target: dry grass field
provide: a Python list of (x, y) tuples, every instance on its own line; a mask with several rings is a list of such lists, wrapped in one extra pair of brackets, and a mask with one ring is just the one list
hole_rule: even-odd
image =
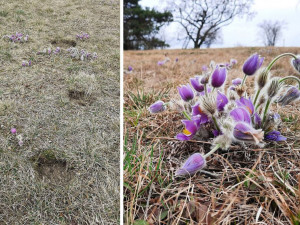
[[(119, 224), (119, 59), (119, 0), (48, 0), (0, 1), (0, 173), (0, 224)], [(70, 46), (99, 54), (97, 59), (82, 61), (71, 57), (67, 50)], [(29, 35), (28, 42), (14, 43), (3, 37), (18, 32)], [(90, 39), (80, 40), (75, 37), (83, 31), (90, 35)], [(52, 48), (51, 54), (36, 54), (45, 48)], [(22, 62), (31, 60), (32, 66), (22, 68)], [(57, 47), (61, 47), (61, 54), (52, 54)], [(23, 144), (19, 145), (17, 137), (22, 137)], [(16, 128), (17, 134), (11, 134), (11, 128)]]
[[(283, 108), (275, 105), (272, 109), (280, 114), (283, 121), (281, 128), (282, 134), (287, 137), (287, 141), (280, 143), (267, 143), (264, 148), (234, 145), (227, 151), (218, 151), (209, 158), (207, 166), (204, 171), (187, 178), (174, 177), (174, 172), (188, 156), (196, 152), (204, 153), (209, 151), (211, 140), (180, 142), (173, 137), (182, 130), (183, 126), (180, 120), (184, 117), (176, 112), (167, 111), (160, 114), (150, 114), (146, 109), (158, 99), (168, 102), (172, 99), (179, 99), (176, 87), (180, 84), (185, 84), (189, 82), (189, 78), (201, 73), (201, 65), (209, 65), (211, 59), (218, 63), (228, 62), (232, 57), (239, 62), (229, 73), (227, 84), (231, 84), (232, 79), (237, 77), (244, 78), (241, 69), (244, 62), (250, 55), (256, 52), (265, 57), (265, 66), (276, 56), (287, 51), (299, 55), (300, 48), (247, 48), (182, 50), (125, 51), (124, 56), (124, 186), (124, 221), (128, 224), (291, 224), (300, 224), (300, 131), (300, 103), (296, 102)], [(300, 75), (291, 67), (289, 59), (283, 58), (277, 62), (271, 71), (274, 76)], [(246, 80), (247, 93), (253, 93), (253, 78)], [(170, 58), (169, 62), (161, 66), (156, 63), (165, 59), (165, 55)], [(127, 71), (128, 66), (134, 67), (132, 72)], [(177, 57), (179, 62), (174, 62)]]

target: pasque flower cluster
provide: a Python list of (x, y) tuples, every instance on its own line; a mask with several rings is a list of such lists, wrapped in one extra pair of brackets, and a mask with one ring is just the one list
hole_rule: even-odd
[(10, 41), (16, 43), (20, 43), (27, 42), (29, 38), (29, 35), (25, 35), (21, 33), (17, 32), (16, 33), (16, 34), (11, 35), (7, 35), (3, 37), (6, 38)]
[(91, 53), (87, 51), (84, 49), (82, 49), (80, 50), (74, 47), (72, 47), (66, 50), (71, 54), (69, 55), (73, 58), (80, 59), (82, 61), (94, 59), (98, 58), (98, 56), (96, 52)]
[[(219, 149), (228, 149), (232, 143), (237, 142), (262, 146), (267, 141), (285, 141), (286, 139), (277, 128), (281, 121), (279, 114), (272, 112), (270, 109), (271, 104), (275, 102), (279, 103), (284, 106), (300, 99), (300, 79), (294, 76), (278, 77), (272, 77), (270, 71), (275, 62), (281, 58), (287, 56), (292, 57), (291, 65), (300, 73), (300, 57), (290, 53), (286, 53), (275, 57), (267, 67), (263, 67), (264, 58), (256, 53), (248, 58), (243, 64), (242, 69), (244, 75), (243, 79), (239, 78), (233, 79), (227, 90), (225, 86), (228, 75), (233, 66), (237, 64), (237, 60), (231, 60), (230, 63), (220, 64), (211, 63), (211, 66), (202, 70), (202, 75), (197, 75), (190, 79), (190, 84), (180, 85), (177, 89), (181, 100), (177, 104), (181, 106), (175, 108), (183, 114), (185, 118), (181, 121), (184, 127), (182, 131), (176, 135), (176, 139), (184, 141), (195, 139), (199, 139), (209, 138), (211, 133), (214, 138), (211, 151), (204, 155), (196, 153), (189, 157), (182, 167), (176, 171), (175, 175), (183, 175), (192, 174), (205, 167), (207, 157)], [(151, 113), (158, 113), (164, 111), (168, 108), (172, 108), (172, 101), (168, 103), (157, 101), (148, 108)], [(246, 91), (246, 79), (250, 76), (255, 76), (255, 90), (253, 95), (249, 96)], [(285, 81), (292, 79), (298, 81), (298, 86), (291, 86), (285, 85)], [(204, 137), (205, 132), (209, 134), (208, 136)]]

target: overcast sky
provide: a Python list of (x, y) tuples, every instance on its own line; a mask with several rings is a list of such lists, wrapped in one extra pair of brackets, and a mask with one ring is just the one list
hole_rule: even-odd
[[(277, 46), (295, 46), (300, 47), (300, 0), (254, 0), (254, 4), (252, 8), (257, 14), (252, 20), (248, 20), (245, 18), (235, 18), (231, 24), (225, 27), (223, 27), (221, 32), (223, 40), (222, 43), (215, 44), (211, 47), (225, 47), (248, 46), (264, 46), (258, 36), (259, 31), (257, 25), (264, 20), (276, 20), (285, 21), (287, 25), (284, 31), (283, 37), (278, 41)], [(165, 40), (169, 44), (171, 48), (182, 48), (182, 41), (178, 41), (178, 30), (181, 30), (180, 25), (176, 23), (172, 23), (172, 24), (163, 28), (160, 33), (160, 37)], [(141, 0), (140, 3), (143, 7), (153, 7), (158, 10), (162, 10), (167, 6), (166, 1), (158, 0)]]

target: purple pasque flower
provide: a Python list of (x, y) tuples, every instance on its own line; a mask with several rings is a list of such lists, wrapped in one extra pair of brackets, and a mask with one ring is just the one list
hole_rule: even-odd
[(280, 98), (278, 102), (282, 105), (284, 106), (289, 104), (294, 101), (299, 99), (300, 95), (300, 91), (297, 87), (293, 86), (289, 88), (284, 95)]
[(163, 101), (159, 100), (157, 101), (151, 105), (148, 109), (150, 113), (158, 113), (164, 111), (166, 109), (165, 104)]
[(180, 60), (177, 58), (176, 57), (175, 62), (178, 62)]
[(132, 71), (133, 70), (132, 66), (128, 66), (128, 71)]
[(159, 61), (158, 60), (157, 65), (160, 66), (164, 65), (165, 62), (163, 61)]
[(195, 76), (194, 78), (190, 78), (191, 85), (192, 85), (194, 89), (198, 92), (200, 92), (204, 91), (204, 85), (203, 85), (199, 82), (201, 81), (201, 77), (199, 76)]
[(57, 47), (54, 52), (54, 54), (56, 54), (60, 53), (61, 50), (60, 47)]
[(208, 71), (208, 67), (205, 65), (202, 66), (202, 71), (204, 72)]
[(232, 79), (232, 84), (236, 86), (240, 85), (242, 83), (242, 79), (238, 78), (237, 78), (233, 80)]
[(16, 134), (17, 131), (16, 128), (11, 128), (11, 132), (12, 134)]
[(251, 124), (251, 117), (249, 113), (245, 108), (239, 107), (234, 109), (230, 112), (231, 119), (232, 117), (235, 122), (245, 122), (249, 124)]
[(198, 129), (197, 123), (200, 123), (194, 119), (196, 118), (191, 119), (193, 120), (182, 120), (182, 122), (185, 126), (185, 127), (182, 132), (182, 133), (177, 134), (176, 139), (184, 141), (192, 139), (195, 134), (197, 133)]
[(246, 109), (250, 114), (251, 115), (253, 115), (254, 111), (254, 106), (250, 98), (248, 99), (247, 99), (243, 97), (240, 98), (240, 99), (236, 101), (238, 107), (242, 107)]
[(22, 67), (26, 67), (27, 66), (27, 62), (26, 61), (22, 61)]
[(259, 130), (254, 129), (250, 124), (242, 122), (238, 122), (235, 126), (233, 131), (233, 135), (237, 140), (245, 142), (249, 142), (258, 144), (259, 143), (263, 140), (264, 135), (264, 131), (261, 130), (263, 129), (257, 129)]
[(224, 108), (229, 101), (228, 100), (225, 94), (224, 94), (219, 91), (218, 90), (217, 99), (217, 105), (218, 111), (223, 111), (224, 109)]
[(298, 73), (300, 73), (300, 57), (298, 54), (297, 59), (294, 58), (294, 60), (293, 58), (291, 62), (293, 66)]
[(232, 66), (237, 64), (237, 60), (235, 59), (231, 59), (230, 62), (231, 67)]
[(260, 57), (257, 52), (256, 54), (251, 55), (245, 62), (243, 66), (243, 70), (244, 74), (248, 75), (249, 76), (253, 75), (261, 66), (264, 60), (264, 57)]
[(274, 131), (268, 132), (265, 136), (265, 140), (274, 141), (278, 142), (281, 141), (286, 141), (287, 139), (286, 137), (282, 136), (280, 132), (278, 131), (272, 130)]
[(224, 83), (226, 79), (227, 73), (227, 69), (224, 67), (217, 66), (213, 73), (211, 77), (211, 83), (212, 87), (217, 88), (221, 87)]
[(182, 85), (178, 87), (177, 88), (179, 93), (181, 97), (184, 101), (189, 101), (193, 99), (194, 97), (194, 93), (190, 85), (188, 84), (186, 85)]
[(199, 153), (194, 153), (194, 154), (190, 156), (182, 166), (175, 172), (175, 176), (178, 176), (191, 175), (198, 171), (202, 169), (206, 166), (206, 161), (204, 157), (204, 156)]

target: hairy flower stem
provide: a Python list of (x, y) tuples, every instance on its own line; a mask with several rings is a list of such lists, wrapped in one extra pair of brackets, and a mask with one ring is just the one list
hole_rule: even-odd
[(205, 83), (204, 85), (205, 95), (207, 95), (207, 87)]
[(183, 113), (183, 115), (187, 118), (185, 119), (191, 120), (191, 118), (187, 113), (186, 111), (181, 112)]
[(279, 83), (285, 82), (284, 81), (289, 79), (293, 79), (297, 81), (299, 85), (298, 89), (300, 90), (300, 79), (294, 76), (289, 76), (285, 77), (279, 80)]
[(217, 144), (213, 149), (206, 154), (205, 153), (204, 158), (206, 158), (210, 156), (212, 154), (217, 150), (220, 148), (220, 144)]
[(266, 70), (267, 72), (270, 71), (275, 62), (279, 59), (286, 56), (290, 56), (296, 59), (297, 59), (297, 56), (291, 53), (284, 53), (280, 55), (279, 55), (275, 58), (273, 59), (269, 65)]
[(221, 131), (217, 123), (216, 119), (212, 114), (212, 119), (215, 125), (217, 130), (220, 132)]
[(243, 86), (247, 77), (247, 75), (245, 74), (241, 84), (241, 86)]
[(253, 104), (255, 106), (256, 103), (261, 90), (262, 89), (258, 89), (258, 90), (255, 97)]
[(269, 107), (271, 102), (271, 99), (268, 99), (266, 104), (263, 116), (262, 124), (262, 128), (266, 119), (266, 117), (268, 110)]

